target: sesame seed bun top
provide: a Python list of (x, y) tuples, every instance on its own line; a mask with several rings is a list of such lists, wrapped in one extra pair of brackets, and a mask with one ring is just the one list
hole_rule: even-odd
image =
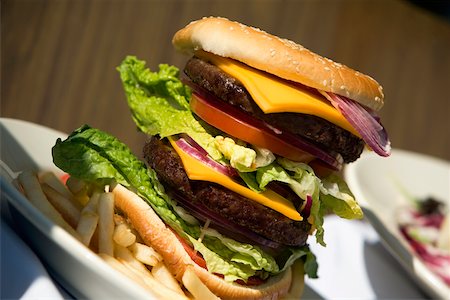
[(384, 97), (382, 87), (372, 78), (343, 65), (321, 56), (292, 41), (275, 36), (256, 28), (247, 26), (224, 18), (210, 17), (192, 22), (175, 34), (172, 42), (177, 50), (187, 53), (193, 53), (198, 50), (203, 50), (223, 57), (227, 57), (244, 63), (252, 67), (289, 80), (324, 91), (331, 92), (349, 98), (375, 110), (382, 109)]

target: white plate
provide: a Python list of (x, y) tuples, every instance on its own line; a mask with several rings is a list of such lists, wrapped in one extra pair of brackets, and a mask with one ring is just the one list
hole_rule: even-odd
[(416, 197), (423, 198), (429, 196), (433, 196), (444, 201), (450, 201), (450, 164), (446, 161), (431, 157), (402, 150), (394, 149), (391, 156), (387, 158), (380, 157), (370, 152), (364, 152), (361, 158), (355, 162), (347, 166), (344, 173), (346, 181), (363, 208), (366, 217), (371, 223), (391, 253), (396, 257), (411, 276), (434, 298), (449, 299), (450, 289), (442, 280), (429, 270), (413, 252), (399, 231), (396, 216), (399, 208), (408, 204), (401, 189), (403, 188), (410, 194)]
[[(10, 179), (2, 168), (1, 179), (2, 218), (4, 218), (4, 198), (9, 202), (9, 209), (15, 229), (20, 231), (35, 252), (46, 266), (49, 272), (74, 296), (81, 299), (155, 299), (152, 295), (134, 282), (112, 269), (96, 255), (62, 229), (53, 224), (24, 198), (10, 183)], [(59, 172), (53, 165), (51, 153), (51, 149), (58, 137), (65, 138), (66, 134), (38, 125), (18, 120), (0, 118), (1, 158), (13, 171), (28, 170), (52, 170)], [(22, 272), (28, 272), (25, 268)]]

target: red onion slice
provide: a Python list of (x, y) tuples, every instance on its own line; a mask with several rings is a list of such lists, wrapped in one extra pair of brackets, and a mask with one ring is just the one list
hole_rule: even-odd
[(328, 96), (327, 98), (337, 110), (338, 109), (349, 122), (358, 132), (369, 147), (377, 154), (385, 157), (390, 155), (391, 148), (387, 133), (383, 126), (379, 121), (379, 117), (371, 110), (369, 110), (356, 102), (343, 96), (328, 92), (324, 93)]
[(208, 152), (201, 146), (192, 138), (187, 134), (183, 133), (179, 135), (181, 136), (180, 137), (184, 139), (188, 144), (198, 150), (200, 153), (201, 154), (205, 156), (208, 156)]
[(234, 177), (238, 175), (236, 171), (232, 167), (223, 165), (215, 161), (205, 154), (206, 151), (202, 148), (203, 151), (198, 150), (197, 147), (194, 147), (183, 138), (180, 138), (175, 142), (180, 149), (185, 152), (189, 155), (215, 170), (225, 175), (230, 177)]
[(306, 202), (302, 210), (301, 209), (301, 214), (306, 220), (310, 215), (311, 209), (313, 200), (311, 195), (308, 194), (306, 198)]

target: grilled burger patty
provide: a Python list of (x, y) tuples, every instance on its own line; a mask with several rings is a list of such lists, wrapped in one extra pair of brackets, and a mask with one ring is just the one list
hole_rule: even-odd
[(242, 84), (236, 79), (230, 76), (215, 66), (199, 58), (193, 57), (187, 63), (184, 70), (185, 74), (196, 84), (204, 88), (213, 94), (218, 98), (242, 110), (248, 114), (258, 119), (262, 120), (275, 127), (297, 135), (303, 138), (325, 150), (340, 153), (346, 163), (354, 161), (359, 157), (364, 148), (364, 141), (356, 136), (326, 120), (312, 115), (286, 112), (287, 113), (275, 113), (265, 114), (252, 99)]
[(306, 220), (300, 221), (294, 221), (279, 213), (258, 203), (244, 197), (219, 185), (203, 181), (190, 181), (184, 169), (180, 158), (173, 148), (168, 144), (156, 137), (151, 137), (146, 143), (144, 147), (144, 157), (149, 166), (153, 168), (167, 191), (174, 190), (193, 203), (200, 203), (229, 221), (244, 227), (268, 239), (286, 245), (295, 246), (305, 245), (311, 226)]

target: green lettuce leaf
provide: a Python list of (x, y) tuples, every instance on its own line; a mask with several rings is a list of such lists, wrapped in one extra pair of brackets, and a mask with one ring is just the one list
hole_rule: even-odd
[(128, 147), (114, 137), (106, 133), (85, 125), (74, 131), (65, 141), (58, 139), (55, 145), (52, 149), (53, 161), (56, 166), (75, 177), (90, 182), (95, 182), (109, 184), (116, 182), (121, 184), (126, 187), (131, 188), (146, 200), (164, 221), (174, 228), (180, 228), (184, 231), (195, 236), (199, 236), (199, 229), (193, 226), (189, 226), (180, 218), (176, 215), (168, 204), (167, 196), (163, 193), (163, 189), (156, 177), (154, 170), (147, 168), (144, 163), (135, 157)]
[(347, 185), (340, 177), (334, 174), (332, 174), (327, 177), (322, 179), (322, 184), (320, 188), (321, 192), (321, 200), (324, 206), (340, 217), (348, 219), (359, 219), (363, 218), (363, 213), (361, 209)]
[(202, 124), (195, 119), (189, 107), (189, 102), (191, 98), (191, 90), (180, 81), (178, 68), (164, 64), (159, 65), (159, 72), (151, 72), (146, 66), (144, 61), (140, 60), (133, 56), (127, 56), (118, 68), (133, 119), (140, 130), (145, 133), (152, 135), (157, 135), (164, 137), (182, 133), (186, 133), (204, 148), (213, 159), (217, 160), (221, 160), (221, 155), (214, 145), (214, 137), (206, 131)]

